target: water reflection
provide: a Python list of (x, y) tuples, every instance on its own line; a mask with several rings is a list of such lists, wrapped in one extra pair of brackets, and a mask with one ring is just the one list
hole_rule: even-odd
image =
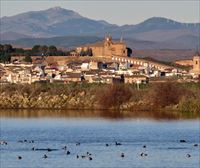
[(43, 118), (41, 117), (55, 118), (100, 118), (98, 117), (105, 118), (113, 119), (132, 118), (143, 118), (159, 120), (162, 119), (169, 119), (167, 120), (173, 119), (171, 120), (178, 119), (199, 119), (200, 117), (200, 112), (198, 113), (184, 113), (172, 111), (132, 111), (134, 112), (126, 111), (116, 111), (96, 110), (32, 110), (29, 109), (25, 110), (0, 110), (0, 117), (11, 118)]

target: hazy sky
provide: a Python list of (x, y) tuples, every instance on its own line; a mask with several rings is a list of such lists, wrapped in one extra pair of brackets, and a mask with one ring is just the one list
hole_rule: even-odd
[(73, 10), (86, 17), (97, 20), (105, 20), (111, 23), (120, 25), (125, 24), (135, 24), (140, 22), (150, 17), (154, 16), (158, 16), (170, 18), (178, 21), (185, 22), (200, 22), (200, 0), (153, 0), (155, 1), (149, 0), (116, 0), (118, 1), (110, 0), (100, 0), (96, 1), (88, 0), (43, 0), (1, 0), (1, 17), (6, 16), (11, 16), (20, 13), (28, 11), (34, 11), (47, 9), (51, 7), (60, 6), (60, 7)]

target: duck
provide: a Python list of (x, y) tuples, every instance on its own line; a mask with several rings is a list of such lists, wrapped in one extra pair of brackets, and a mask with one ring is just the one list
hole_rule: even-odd
[(90, 162), (92, 159), (93, 161), (92, 157), (89, 157)]
[(48, 158), (48, 157), (45, 153), (43, 157), (44, 159)]
[(54, 149), (47, 148), (47, 151), (50, 152)]
[(146, 145), (143, 145), (143, 148), (146, 148)]
[(76, 157), (78, 160), (79, 156), (79, 155), (77, 155)]
[(106, 144), (106, 147), (110, 146), (108, 145), (110, 144)]
[(121, 156), (122, 158), (125, 157), (124, 153), (121, 153)]
[(186, 157), (189, 158), (192, 156), (189, 154), (187, 154)]
[(198, 144), (195, 144), (192, 146), (197, 147), (198, 147)]
[(182, 139), (181, 138), (180, 143), (186, 143), (186, 140)]
[(76, 142), (76, 146), (79, 146), (80, 145), (79, 141), (77, 144)]
[(142, 152), (142, 153), (139, 155), (143, 157), (144, 156), (148, 156), (148, 154)]
[(88, 152), (86, 154), (89, 156), (93, 155), (92, 154)]
[(17, 157), (19, 161), (20, 160), (22, 159), (22, 156), (19, 156)]
[(67, 151), (66, 154), (69, 155), (70, 155), (70, 151)]
[(67, 148), (67, 146), (64, 146), (62, 149), (66, 150)]
[(7, 145), (9, 144), (5, 141), (0, 141), (0, 144), (3, 145)]
[(117, 146), (122, 145), (121, 143), (115, 142), (116, 147)]
[(34, 143), (34, 140), (29, 140), (29, 143)]

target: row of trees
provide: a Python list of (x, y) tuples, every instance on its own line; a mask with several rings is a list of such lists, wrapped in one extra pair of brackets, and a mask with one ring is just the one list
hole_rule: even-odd
[(12, 46), (9, 44), (1, 45), (0, 43), (0, 62), (5, 62), (3, 63), (10, 62), (11, 58), (11, 54), (14, 50)]
[(11, 57), (20, 55), (21, 56), (25, 56), (25, 61), (27, 62), (31, 62), (31, 56), (56, 56), (60, 55), (62, 56), (66, 56), (70, 54), (70, 51), (63, 51), (58, 49), (54, 46), (53, 45), (49, 46), (43, 45), (34, 45), (32, 49), (14, 48), (12, 45), (8, 44), (0, 44), (0, 62), (2, 62), (7, 63), (11, 61)]
[(86, 50), (81, 50), (80, 55), (81, 56), (93, 56), (92, 50), (93, 49), (89, 48), (85, 51)]
[(59, 50), (54, 46), (52, 45), (48, 47), (49, 46), (43, 45), (36, 45), (32, 48), (31, 53), (31, 55), (40, 56), (49, 56), (64, 55), (69, 55), (69, 52), (65, 52), (61, 50)]

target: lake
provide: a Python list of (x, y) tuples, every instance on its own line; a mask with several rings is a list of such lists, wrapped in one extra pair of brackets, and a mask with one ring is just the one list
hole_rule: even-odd
[[(0, 147), (0, 163), (1, 168), (62, 168), (66, 167), (75, 168), (119, 168), (123, 167), (128, 168), (198, 168), (200, 165), (199, 157), (200, 159), (200, 122), (199, 118), (191, 117), (174, 117), (174, 114), (156, 117), (149, 113), (139, 113), (133, 117), (126, 117), (123, 115), (116, 115), (112, 116), (106, 115), (98, 115), (100, 112), (80, 112), (72, 111), (68, 112), (54, 111), (5, 111), (0, 111), (1, 117), (0, 121), (1, 129), (0, 139), (9, 143), (7, 145), (3, 144)], [(180, 143), (180, 140), (185, 140), (187, 143)], [(116, 145), (115, 142), (121, 143), (121, 145)], [(87, 152), (91, 153), (91, 156), (87, 155)], [(48, 151), (45, 149), (52, 149), (52, 151)], [(68, 149), (61, 149), (66, 146)], [(71, 154), (66, 154), (68, 150)], [(47, 154), (47, 158), (42, 157)], [(18, 159), (19, 155), (23, 159)], [(120, 156), (124, 153), (124, 157)], [(93, 159), (89, 160), (89, 156)], [(194, 146), (195, 143), (199, 146)], [(34, 142), (30, 142), (32, 139)]]

